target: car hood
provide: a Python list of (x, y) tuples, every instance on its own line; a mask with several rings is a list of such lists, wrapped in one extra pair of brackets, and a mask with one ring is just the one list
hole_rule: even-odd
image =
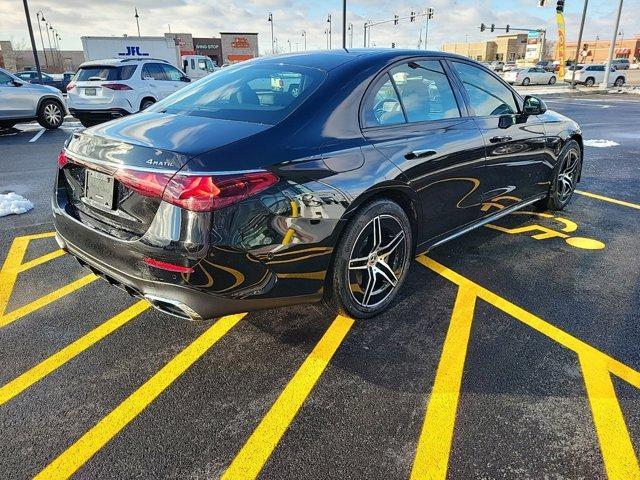
[(36, 83), (27, 83), (29, 84), (25, 84), (22, 86), (27, 86), (32, 90), (33, 90), (44, 93), (51, 94), (55, 94), (56, 96), (60, 96), (60, 90), (54, 87), (48, 85), (44, 85)]

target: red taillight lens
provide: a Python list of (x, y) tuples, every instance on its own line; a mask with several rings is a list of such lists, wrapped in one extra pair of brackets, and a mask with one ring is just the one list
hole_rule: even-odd
[(68, 92), (74, 89), (76, 85), (74, 84), (76, 83), (69, 83), (66, 87), (66, 91)]
[(222, 208), (256, 194), (277, 183), (278, 177), (268, 171), (229, 176), (194, 176), (176, 175), (169, 182), (163, 196), (163, 200), (186, 209), (194, 211), (210, 211)]
[(160, 269), (172, 272), (183, 273), (192, 273), (196, 270), (194, 268), (175, 264), (170, 263), (150, 258), (145, 258), (144, 261), (147, 265)]
[(69, 161), (69, 160), (64, 150), (63, 151), (62, 149), (57, 158), (57, 163), (59, 168), (62, 169)]
[(123, 91), (128, 90), (133, 90), (132, 88), (127, 85), (118, 83), (106, 83), (101, 85), (103, 86), (101, 87), (113, 90)]
[(161, 197), (164, 201), (191, 211), (212, 211), (233, 204), (262, 191), (278, 182), (278, 177), (268, 172), (249, 173), (237, 175), (221, 176), (207, 176), (153, 173), (122, 169), (114, 175), (117, 180), (142, 195), (153, 197)]

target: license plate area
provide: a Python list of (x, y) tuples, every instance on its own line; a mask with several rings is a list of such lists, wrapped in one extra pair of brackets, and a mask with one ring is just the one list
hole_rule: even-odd
[(100, 208), (112, 210), (114, 205), (115, 189), (115, 181), (113, 177), (93, 170), (85, 170), (85, 198), (92, 204)]
[(96, 96), (97, 91), (96, 88), (85, 88), (84, 91), (86, 96)]

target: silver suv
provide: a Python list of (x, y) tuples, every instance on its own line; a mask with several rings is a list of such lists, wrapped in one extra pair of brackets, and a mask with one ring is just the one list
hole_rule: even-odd
[(62, 125), (66, 112), (65, 101), (60, 91), (53, 87), (25, 82), (7, 71), (0, 68), (0, 129), (13, 127), (16, 123), (35, 120), (43, 127), (47, 129), (56, 129)]

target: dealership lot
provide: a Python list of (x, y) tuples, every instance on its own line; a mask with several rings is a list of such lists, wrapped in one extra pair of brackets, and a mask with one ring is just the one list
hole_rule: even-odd
[(640, 135), (637, 130), (640, 99), (630, 95), (547, 96), (548, 106), (581, 122), (585, 139), (618, 143), (608, 148), (587, 147), (581, 188), (566, 211), (555, 213), (518, 212), (417, 258), (394, 308), (369, 322), (328, 317), (306, 306), (224, 317), (216, 321), (188, 322), (170, 318), (97, 279), (60, 251), (53, 238), (48, 202), (57, 152), (77, 124), (66, 124), (64, 130), (40, 133), (38, 127), (22, 125), (0, 138), (1, 192), (12, 190), (32, 200), (37, 208), (25, 215), (0, 218), (0, 348), (4, 361), (0, 372), (1, 478), (134, 478), (351, 478), (443, 478), (448, 467), (448, 478), (640, 478), (640, 257)]

